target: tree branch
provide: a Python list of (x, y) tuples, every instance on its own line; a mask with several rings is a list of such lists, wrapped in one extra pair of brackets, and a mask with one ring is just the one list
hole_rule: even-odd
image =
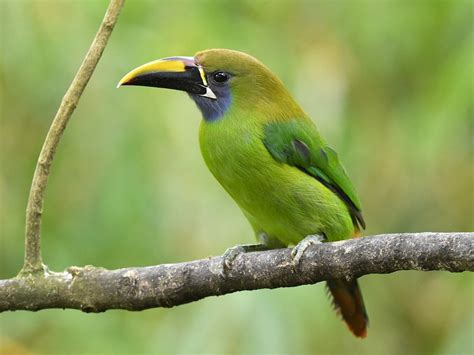
[(474, 271), (474, 233), (408, 233), (381, 235), (310, 246), (306, 251), (297, 270), (292, 266), (291, 249), (280, 249), (242, 254), (235, 259), (232, 269), (225, 279), (220, 276), (222, 257), (215, 257), (184, 263), (112, 270), (87, 266), (83, 268), (71, 267), (62, 273), (49, 272), (32, 274), (7, 280), (0, 280), (0, 312), (18, 310), (38, 310), (52, 308), (66, 308), (77, 309), (87, 312), (100, 312), (110, 309), (123, 309), (136, 311), (156, 307), (171, 307), (191, 302), (210, 296), (217, 296), (244, 290), (286, 287), (310, 284), (333, 278), (358, 277), (369, 274), (384, 274), (402, 270), (443, 270), (453, 272)]
[(45, 268), (42, 263), (40, 243), (40, 233), (44, 196), (52, 162), (63, 133), (70, 118), (75, 109), (82, 94), (101, 56), (124, 4), (124, 0), (111, 0), (105, 15), (98, 31), (80, 67), (66, 93), (53, 120), (39, 156), (33, 178), (26, 210), (25, 249), (24, 265), (21, 273), (42, 272)]

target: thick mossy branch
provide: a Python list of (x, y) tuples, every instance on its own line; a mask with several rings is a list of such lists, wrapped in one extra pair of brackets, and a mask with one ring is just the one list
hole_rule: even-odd
[(232, 269), (224, 279), (221, 275), (221, 256), (184, 263), (112, 270), (90, 266), (82, 267), (71, 267), (60, 273), (53, 272), (37, 273), (0, 281), (0, 311), (35, 310), (54, 308), (66, 308), (77, 309), (87, 312), (100, 312), (110, 309), (123, 309), (136, 311), (156, 307), (171, 307), (191, 302), (210, 296), (217, 296), (244, 290), (287, 287), (316, 283), (327, 279), (347, 277), (358, 277), (369, 274), (384, 274), (402, 270), (443, 270), (453, 272), (474, 271), (474, 233), (408, 233), (404, 234), (388, 234), (310, 246), (306, 251), (297, 270), (292, 264), (291, 249), (280, 249), (242, 254), (235, 259)]
[(77, 105), (82, 94), (94, 71), (103, 52), (124, 4), (124, 0), (111, 0), (105, 15), (98, 31), (78, 71), (63, 98), (51, 125), (39, 156), (32, 182), (26, 210), (25, 243), (25, 254), (24, 265), (21, 273), (24, 274), (45, 271), (42, 263), (40, 243), (40, 233), (44, 196), (52, 163), (61, 138), (69, 120)]

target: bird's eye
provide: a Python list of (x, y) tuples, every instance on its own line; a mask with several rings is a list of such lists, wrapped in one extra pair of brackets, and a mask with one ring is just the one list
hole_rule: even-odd
[(229, 75), (227, 73), (223, 72), (217, 72), (213, 74), (213, 80), (218, 83), (222, 83), (226, 82), (229, 78)]

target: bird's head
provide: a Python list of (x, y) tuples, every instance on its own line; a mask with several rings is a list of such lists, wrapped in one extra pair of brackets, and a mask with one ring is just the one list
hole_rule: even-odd
[(265, 112), (269, 115), (281, 115), (281, 107), (287, 107), (284, 111), (299, 114), (301, 110), (288, 93), (279, 79), (263, 64), (248, 54), (232, 50), (222, 49), (211, 49), (196, 53), (194, 57), (168, 57), (145, 64), (131, 71), (120, 80), (118, 87), (126, 85), (146, 86), (186, 91), (196, 103), (206, 121), (215, 121), (221, 118), (230, 108), (254, 111), (258, 109)]

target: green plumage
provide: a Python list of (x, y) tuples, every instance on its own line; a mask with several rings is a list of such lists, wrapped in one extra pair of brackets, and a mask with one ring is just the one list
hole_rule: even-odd
[[(220, 183), (238, 204), (251, 224), (257, 236), (265, 235), (264, 242), (270, 247), (295, 245), (309, 235), (323, 235), (327, 241), (337, 241), (358, 235), (359, 226), (366, 228), (361, 212), (361, 203), (335, 151), (324, 142), (313, 122), (294, 101), (281, 82), (262, 64), (250, 56), (237, 52), (225, 50), (211, 50), (198, 53), (195, 57), (207, 74), (223, 70), (231, 75), (229, 84), (231, 103), (224, 115), (217, 120), (203, 120), (200, 129), (200, 143), (203, 156), (209, 169)], [(327, 281), (328, 288), (333, 297), (333, 305), (356, 337), (365, 337), (367, 333), (368, 318), (357, 280), (336, 279)]]
[[(296, 244), (308, 235), (323, 234), (331, 241), (349, 238), (358, 230), (357, 221), (364, 225), (360, 212), (360, 202), (350, 181), (334, 150), (329, 147), (320, 136), (315, 125), (295, 102), (279, 80), (264, 66), (251, 57), (241, 54), (232, 55), (228, 60), (228, 53), (214, 53), (207, 51), (195, 56), (208, 73), (218, 69), (236, 73), (230, 84), (232, 104), (223, 117), (216, 121), (202, 121), (200, 132), (200, 143), (203, 156), (211, 172), (242, 209), (257, 234), (264, 232), (275, 244), (285, 245)], [(260, 79), (257, 85), (252, 85), (256, 78)]]
[(281, 123), (282, 122), (269, 124), (265, 127), (264, 144), (276, 160), (293, 166), (314, 177), (327, 187), (337, 194), (346, 204), (356, 223), (360, 223), (363, 228), (365, 228), (365, 223), (361, 214), (361, 204), (343, 166), (340, 162), (336, 152), (322, 140), (313, 124), (307, 120), (300, 120), (296, 119)]
[[(203, 117), (200, 129), (200, 144), (203, 157), (211, 172), (237, 203), (251, 224), (259, 240), (271, 248), (297, 244), (308, 236), (321, 235), (328, 241), (335, 241), (357, 236), (360, 227), (366, 228), (361, 213), (361, 204), (343, 166), (334, 150), (328, 146), (318, 133), (316, 126), (293, 99), (280, 80), (267, 68), (253, 57), (237, 51), (218, 49), (198, 52), (194, 58), (184, 57), (172, 57), (148, 63), (133, 70), (120, 81), (119, 85), (155, 86), (187, 91), (201, 110)], [(356, 336), (365, 338), (368, 319), (357, 280), (341, 278), (327, 281), (328, 288), (333, 297), (333, 304)], [(304, 250), (303, 243), (294, 250)]]

